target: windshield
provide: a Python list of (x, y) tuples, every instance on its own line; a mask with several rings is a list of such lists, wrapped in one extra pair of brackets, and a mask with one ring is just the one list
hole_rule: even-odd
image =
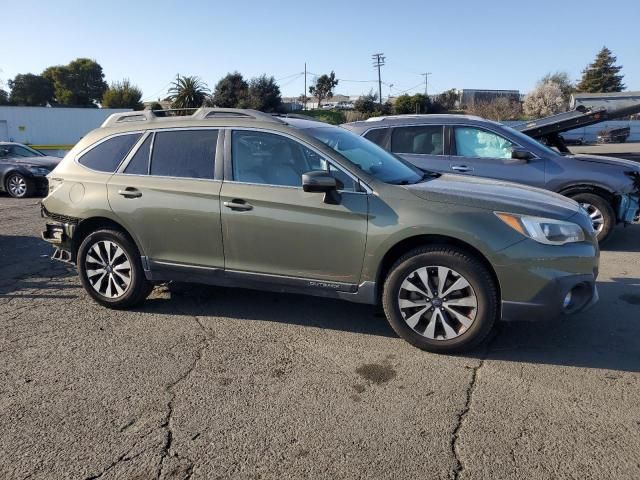
[(304, 130), (306, 133), (322, 142), (341, 155), (358, 168), (383, 182), (393, 184), (410, 184), (420, 182), (424, 177), (423, 172), (405, 163), (375, 144), (349, 131), (335, 127), (317, 127)]
[(559, 155), (559, 152), (541, 143), (529, 136), (513, 128), (509, 127), (505, 125), (502, 125), (503, 128), (507, 130), (521, 142), (519, 143), (533, 143), (539, 148), (545, 151), (545, 153), (556, 155)]
[(9, 144), (0, 145), (0, 158), (26, 158), (40, 156), (45, 156), (40, 152), (27, 146), (21, 145)]

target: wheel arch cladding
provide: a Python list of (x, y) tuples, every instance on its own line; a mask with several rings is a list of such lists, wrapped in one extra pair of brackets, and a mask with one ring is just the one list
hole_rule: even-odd
[(141, 250), (139, 244), (129, 232), (119, 223), (111, 219), (104, 217), (90, 217), (80, 222), (73, 236), (72, 251), (72, 257), (73, 261), (77, 261), (77, 252), (82, 242), (87, 236), (96, 231), (106, 229), (116, 230), (124, 233), (137, 249), (139, 254), (141, 254)]

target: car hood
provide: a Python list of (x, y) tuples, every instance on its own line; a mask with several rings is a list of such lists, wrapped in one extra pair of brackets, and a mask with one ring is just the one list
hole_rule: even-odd
[(581, 154), (574, 154), (565, 156), (576, 160), (619, 167), (625, 170), (640, 171), (640, 164), (634, 161), (618, 158), (595, 155)]
[(33, 157), (22, 158), (13, 160), (13, 162), (21, 165), (30, 166), (34, 166), (43, 167), (52, 170), (59, 164), (62, 159), (58, 157), (48, 156), (37, 156)]
[(497, 211), (562, 219), (569, 218), (579, 211), (579, 205), (574, 201), (563, 196), (546, 190), (519, 184), (507, 182), (500, 182), (488, 179), (451, 174), (444, 174), (436, 178), (416, 184), (405, 186), (410, 192), (423, 199), (463, 205)]

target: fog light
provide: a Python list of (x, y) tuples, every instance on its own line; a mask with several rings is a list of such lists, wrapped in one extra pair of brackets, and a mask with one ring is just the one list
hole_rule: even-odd
[(572, 296), (572, 291), (569, 291), (564, 298), (563, 302), (563, 306), (565, 309), (569, 308), (572, 303), (572, 299), (573, 295)]

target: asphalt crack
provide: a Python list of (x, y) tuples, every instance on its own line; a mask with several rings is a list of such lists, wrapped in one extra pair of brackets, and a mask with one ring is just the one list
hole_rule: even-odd
[(461, 474), (464, 470), (464, 466), (459, 453), (460, 433), (465, 420), (470, 412), (474, 392), (476, 387), (478, 375), (480, 370), (484, 365), (492, 345), (498, 335), (497, 331), (487, 343), (483, 353), (477, 366), (471, 368), (471, 378), (466, 390), (465, 404), (456, 417), (456, 422), (451, 435), (450, 446), (455, 463), (452, 474), (453, 480), (458, 480)]
[(200, 344), (195, 357), (188, 369), (177, 379), (173, 382), (167, 385), (165, 390), (169, 395), (169, 399), (167, 403), (167, 412), (160, 427), (165, 430), (164, 441), (156, 476), (158, 480), (162, 479), (165, 469), (167, 458), (176, 458), (178, 461), (183, 460), (186, 464), (184, 480), (192, 476), (194, 466), (192, 460), (180, 456), (173, 448), (173, 441), (174, 437), (172, 423), (174, 408), (174, 402), (176, 398), (175, 387), (188, 378), (196, 368), (203, 357), (204, 351), (208, 348), (210, 336), (197, 316), (191, 315), (198, 327), (203, 332), (204, 337)]

